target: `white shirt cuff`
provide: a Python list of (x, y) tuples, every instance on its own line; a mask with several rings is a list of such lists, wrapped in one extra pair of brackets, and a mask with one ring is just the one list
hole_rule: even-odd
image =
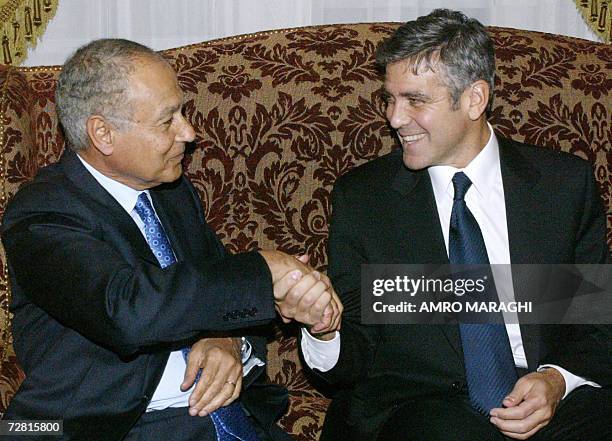
[(577, 388), (584, 385), (600, 388), (601, 386), (594, 382), (586, 380), (584, 378), (577, 376), (562, 368), (556, 365), (546, 364), (548, 365), (542, 365), (537, 368), (537, 371), (540, 372), (547, 368), (553, 368), (557, 370), (563, 377), (565, 381), (565, 393), (562, 399), (563, 399), (570, 393)]
[(306, 364), (312, 369), (316, 369), (322, 372), (326, 372), (330, 370), (337, 364), (340, 353), (340, 333), (336, 332), (333, 338), (327, 341), (317, 339), (310, 334), (306, 329), (302, 328), (301, 331), (302, 335), (301, 344), (302, 351)]

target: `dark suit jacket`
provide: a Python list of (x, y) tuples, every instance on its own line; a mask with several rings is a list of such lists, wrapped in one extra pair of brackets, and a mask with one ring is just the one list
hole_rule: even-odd
[[(179, 261), (162, 270), (132, 218), (96, 181), (72, 152), (67, 151), (58, 163), (42, 169), (34, 181), (24, 186), (10, 202), (3, 219), (2, 238), (8, 257), (12, 288), (13, 333), (16, 353), (27, 377), (9, 405), (5, 419), (63, 419), (66, 439), (120, 440), (144, 411), (160, 379), (170, 352), (188, 344), (210, 331), (228, 331), (267, 323), (275, 317), (271, 275), (263, 258), (256, 252), (229, 256), (206, 222), (198, 195), (186, 178), (152, 189), (149, 193)], [(265, 340), (254, 338), (252, 342), (259, 357), (265, 358)], [(247, 386), (260, 371), (244, 380)]]
[[(311, 372), (338, 390), (326, 418), (323, 439), (373, 440), (383, 423), (396, 406), (410, 399), (468, 393), (458, 327), (450, 325), (365, 326), (360, 324), (359, 312), (360, 290), (360, 265), (367, 263), (410, 264), (449, 263), (431, 183), (427, 170), (412, 172), (402, 164), (401, 149), (350, 171), (336, 182), (333, 194), (333, 211), (329, 242), (329, 275), (346, 308), (341, 335), (341, 348), (339, 363), (328, 373)], [(500, 158), (506, 205), (511, 261), (515, 263), (605, 263), (607, 254), (605, 218), (589, 164), (575, 156), (500, 139)], [(530, 325), (521, 329), (529, 370), (535, 370), (539, 364), (550, 363), (559, 365), (574, 373), (604, 384), (611, 383), (609, 346), (610, 334), (606, 328), (590, 326), (542, 326)]]

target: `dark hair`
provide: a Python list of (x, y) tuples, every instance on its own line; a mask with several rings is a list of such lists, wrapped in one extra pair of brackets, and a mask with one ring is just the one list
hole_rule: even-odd
[(376, 52), (376, 62), (384, 70), (388, 64), (404, 60), (410, 60), (414, 74), (421, 68), (440, 72), (441, 79), (450, 91), (453, 106), (457, 105), (462, 94), (469, 85), (478, 80), (487, 81), (490, 91), (487, 109), (489, 112), (492, 106), (495, 70), (494, 45), (484, 26), (475, 19), (466, 17), (462, 12), (445, 9), (436, 9), (429, 14), (405, 23), (398, 28), (392, 36), (381, 43)]
[(88, 136), (86, 130), (86, 121), (92, 114), (99, 114), (110, 120), (120, 129), (124, 129), (129, 122), (131, 114), (129, 78), (135, 69), (135, 62), (140, 59), (148, 59), (166, 62), (163, 57), (148, 47), (132, 41), (121, 39), (98, 39), (79, 48), (68, 58), (59, 76), (55, 94), (58, 117), (63, 127), (68, 145), (75, 151), (88, 148)]

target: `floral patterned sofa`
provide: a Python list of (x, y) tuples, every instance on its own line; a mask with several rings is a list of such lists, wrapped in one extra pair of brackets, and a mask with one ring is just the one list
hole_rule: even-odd
[[(328, 197), (337, 176), (396, 147), (384, 117), (380, 77), (372, 61), (376, 45), (399, 25), (394, 22), (306, 27), (238, 36), (163, 51), (174, 66), (186, 95), (185, 113), (198, 133), (193, 152), (185, 158), (185, 170), (200, 192), (209, 221), (232, 253), (258, 248), (278, 248), (293, 254), (308, 252), (315, 267), (325, 270), (327, 229), (331, 209)], [(520, 30), (490, 27), (497, 49), (498, 72), (491, 123), (501, 134), (518, 140), (571, 152), (592, 161), (601, 189), (611, 226), (612, 46), (583, 40)], [(65, 145), (54, 108), (54, 89), (61, 66), (28, 68), (0, 67), (0, 214), (21, 184), (31, 179), (41, 166), (57, 160)], [(292, 405), (280, 424), (300, 440), (317, 440), (328, 400), (305, 379), (296, 350), (295, 327), (277, 328), (269, 347), (269, 378), (289, 387)], [(5, 409), (23, 377), (11, 345), (9, 305), (10, 290), (4, 253), (0, 248), (0, 413)], [(612, 241), (609, 227), (608, 244)]]

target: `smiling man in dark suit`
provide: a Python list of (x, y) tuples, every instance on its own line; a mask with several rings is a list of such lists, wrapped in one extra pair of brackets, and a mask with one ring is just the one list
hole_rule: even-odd
[(605, 217), (589, 163), (571, 155), (498, 138), (485, 117), (491, 105), (495, 70), (493, 44), (483, 25), (459, 12), (440, 10), (404, 24), (377, 50), (377, 61), (385, 69), (386, 115), (403, 148), (353, 170), (338, 180), (333, 191), (333, 212), (329, 242), (329, 274), (347, 309), (342, 330), (315, 338), (303, 329), (300, 349), (313, 374), (337, 389), (326, 419), (321, 440), (473, 440), (536, 439), (540, 440), (609, 439), (612, 434), (610, 344), (610, 327), (598, 326), (521, 325), (509, 323), (494, 325), (362, 325), (358, 311), (350, 306), (359, 304), (361, 264), (415, 264), (604, 263), (607, 256)]
[(63, 419), (66, 440), (191, 440), (289, 438), (273, 425), (286, 404), (286, 390), (257, 382), (263, 371), (266, 352), (265, 337), (242, 338), (232, 331), (269, 323), (278, 313), (286, 320), (297, 320), (323, 330), (338, 326), (341, 309), (326, 278), (298, 259), (272, 250), (229, 256), (205, 220), (199, 196), (181, 170), (185, 144), (194, 140), (195, 132), (182, 113), (183, 95), (172, 67), (157, 53), (132, 41), (108, 39), (95, 41), (79, 49), (64, 65), (57, 87), (57, 109), (69, 146), (58, 163), (43, 169), (33, 181), (22, 188), (10, 202), (3, 219), (2, 238), (7, 253), (11, 277), (14, 345), (26, 378), (10, 404), (4, 419)]

